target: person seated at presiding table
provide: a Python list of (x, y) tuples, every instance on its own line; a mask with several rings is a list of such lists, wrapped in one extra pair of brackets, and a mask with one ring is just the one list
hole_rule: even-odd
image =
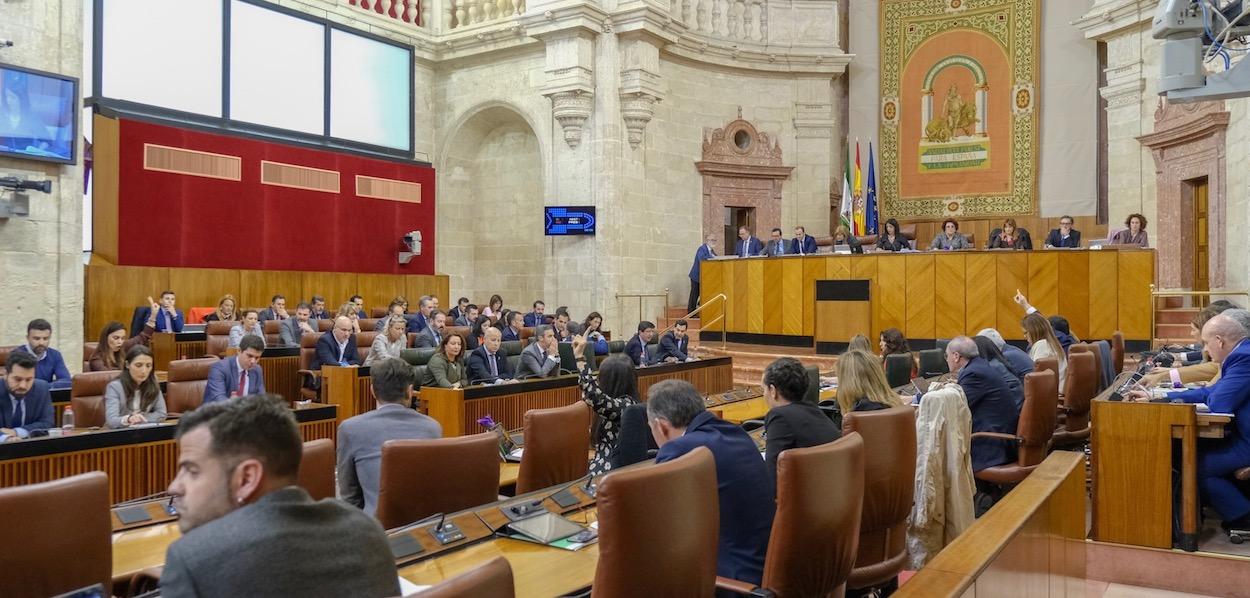
[[(1205, 347), (1214, 362), (1221, 364), (1220, 380), (1205, 387), (1168, 394), (1170, 400), (1206, 404), (1212, 413), (1228, 413), (1234, 415), (1232, 429), (1228, 436), (1218, 441), (1200, 442), (1198, 446), (1198, 484), (1208, 503), (1221, 516), (1223, 529), (1250, 529), (1250, 501), (1231, 478), (1234, 472), (1250, 465), (1250, 340), (1250, 312), (1242, 309), (1229, 309), (1211, 318), (1203, 327), (1201, 335)], [(1150, 391), (1135, 390), (1130, 392), (1131, 399), (1142, 401), (1152, 399)]]
[(311, 305), (302, 302), (296, 306), (294, 317), (281, 321), (279, 328), (281, 346), (290, 347), (299, 347), (303, 334), (314, 334), (319, 332), (317, 322), (311, 318)]
[(382, 445), (389, 440), (434, 439), (442, 437), (441, 425), (435, 420), (411, 408), (411, 396), (414, 385), (413, 370), (403, 359), (381, 359), (371, 370), (371, 383), (376, 402), (377, 409), (347, 419), (339, 425), (336, 450), (339, 494), (344, 501), (372, 515), (376, 513), (380, 479)]
[(394, 358), (400, 358), (404, 349), (408, 348), (406, 331), (407, 325), (407, 320), (401, 316), (384, 319), (389, 324), (384, 332), (375, 336), (368, 355), (363, 364), (367, 367), (382, 360)]
[(518, 311), (510, 311), (505, 316), (505, 320), (507, 324), (502, 330), (502, 341), (521, 341), (521, 330), (524, 325), (524, 315)]
[(238, 353), (234, 356), (220, 360), (210, 366), (203, 402), (208, 403), (226, 400), (233, 397), (265, 393), (263, 374), (259, 361), (264, 349), (263, 340), (255, 335), (247, 335), (240, 340)]
[(525, 327), (535, 327), (541, 325), (546, 324), (545, 304), (542, 300), (538, 300), (533, 303), (531, 312), (524, 315), (523, 322)]
[(286, 309), (286, 298), (280, 294), (275, 294), (271, 299), (271, 303), (269, 307), (262, 310), (258, 314), (261, 322), (272, 320), (285, 320), (290, 317)]
[(233, 295), (227, 294), (220, 299), (216, 309), (203, 318), (203, 322), (222, 321), (236, 321), (240, 318), (237, 312), (237, 303)]
[(1124, 223), (1127, 228), (1116, 232), (1110, 239), (1110, 243), (1120, 245), (1137, 245), (1143, 248), (1148, 248), (1149, 244), (1148, 235), (1146, 230), (1147, 220), (1142, 214), (1134, 213), (1128, 216)]
[(815, 238), (806, 234), (805, 227), (797, 225), (794, 229), (794, 236), (791, 240), (789, 253), (797, 255), (812, 255), (817, 253), (817, 243)]
[(551, 327), (546, 325), (540, 325), (534, 329), (534, 336), (528, 346), (522, 350), (517, 375), (517, 379), (542, 378), (550, 376), (559, 372), (560, 359), (558, 349), (558, 345)]
[(311, 371), (319, 371), (323, 365), (340, 366), (358, 366), (360, 362), (356, 345), (356, 338), (352, 328), (350, 319), (344, 316), (340, 316), (335, 319), (333, 329), (322, 334), (316, 345), (316, 351), (310, 365)]
[[(1193, 382), (1202, 382), (1213, 383), (1219, 379), (1220, 369), (1220, 364), (1212, 360), (1205, 350), (1198, 351), (1203, 361), (1189, 365), (1169, 368), (1157, 367), (1143, 377), (1141, 384), (1149, 388), (1164, 382), (1185, 384)], [(1191, 330), (1196, 340), (1202, 342), (1202, 330), (1210, 319), (1230, 309), (1235, 309), (1230, 302), (1213, 302), (1213, 303), (1196, 314), (1191, 324)], [(1186, 359), (1192, 356), (1185, 354)]]
[(589, 475), (596, 476), (606, 473), (612, 468), (612, 457), (618, 447), (623, 414), (626, 408), (638, 402), (636, 377), (632, 363), (622, 355), (611, 355), (599, 365), (597, 381), (585, 357), (588, 341), (584, 335), (576, 335), (572, 341), (572, 349), (578, 372), (581, 398), (599, 418), (600, 422), (595, 428), (596, 433), (592, 440), (594, 444), (594, 453), (589, 466)]
[(900, 252), (911, 248), (909, 241), (903, 236), (900, 230), (899, 225), (896, 219), (891, 218), (886, 221), (881, 234), (876, 242), (877, 251)]
[(430, 386), (444, 388), (462, 388), (467, 381), (465, 339), (458, 334), (452, 333), (443, 337), (441, 344), (435, 354), (431, 356), (426, 369), (426, 379), (419, 382), (424, 386)]
[(952, 219), (946, 219), (942, 225), (942, 231), (935, 236), (929, 247), (930, 250), (956, 250), (973, 248), (966, 238), (957, 231), (959, 227), (958, 222)]
[(687, 334), (688, 322), (683, 319), (678, 319), (671, 330), (662, 335), (659, 343), (659, 347), (656, 358), (657, 362), (666, 362), (670, 363), (691, 361), (695, 359), (688, 354), (689, 346), (689, 338)]
[(709, 448), (715, 460), (719, 508), (717, 575), (754, 584), (760, 583), (775, 510), (775, 485), (753, 439), (739, 426), (718, 418), (706, 410), (703, 398), (691, 383), (678, 380), (665, 380), (651, 386), (648, 392), (647, 409), (648, 422), (659, 449), (655, 463), (671, 461), (701, 446)]
[(51, 389), (69, 388), (71, 383), (71, 377), (61, 353), (50, 347), (52, 327), (48, 321), (43, 319), (35, 319), (28, 322), (26, 334), (26, 343), (15, 348), (13, 352), (23, 352), (33, 355), (36, 360), (36, 377), (48, 383)]
[(5, 376), (0, 382), (0, 442), (9, 442), (27, 438), (34, 432), (51, 428), (54, 422), (54, 413), (48, 383), (36, 377), (36, 361), (33, 355), (23, 352), (14, 352), (9, 355), (5, 367)]
[[(971, 414), (973, 432), (994, 432), (1015, 435), (1019, 412), (1000, 374), (985, 360), (981, 358), (976, 344), (970, 337), (961, 336), (949, 341), (945, 353), (950, 372), (957, 374), (957, 382), (964, 391)], [(993, 466), (1011, 462), (1015, 459), (1016, 450), (1014, 444), (1003, 440), (983, 438), (972, 439), (970, 453), (974, 472)]]
[(115, 429), (147, 423), (158, 423), (164, 421), (167, 416), (166, 406), (163, 394), (155, 377), (153, 356), (149, 348), (137, 344), (126, 353), (125, 365), (117, 378), (108, 383), (104, 392), (104, 405), (106, 428)]
[(770, 408), (765, 418), (765, 460), (770, 474), (775, 481), (776, 475), (777, 459), (783, 451), (793, 448), (802, 448), (816, 446), (837, 440), (841, 432), (817, 405), (803, 400), (808, 390), (809, 382), (806, 370), (797, 359), (785, 357), (773, 362), (764, 369), (761, 384), (765, 399)]
[(102, 329), (95, 352), (91, 355), (88, 364), (88, 371), (99, 371), (120, 370), (125, 360), (125, 355), (132, 347), (141, 345), (146, 346), (150, 343), (152, 336), (155, 331), (154, 322), (156, 311), (152, 310), (143, 329), (138, 335), (127, 338), (127, 329), (120, 323), (115, 321), (109, 323)]
[(375, 332), (383, 332), (389, 318), (398, 317), (404, 318), (406, 326), (408, 321), (405, 312), (405, 305), (402, 301), (394, 300), (389, 304), (387, 315), (379, 319), (375, 324)]
[(843, 414), (858, 411), (872, 411), (891, 408), (903, 405), (905, 400), (890, 388), (883, 369), (875, 356), (866, 351), (853, 350), (843, 353), (839, 358), (837, 364), (837, 391), (836, 400)]
[(445, 329), (446, 325), (446, 314), (436, 310), (431, 313), (429, 325), (424, 328), (420, 333), (417, 333), (414, 343), (416, 348), (435, 348), (440, 346), (443, 338), (446, 333)]
[(1029, 355), (1035, 363), (1039, 360), (1054, 357), (1058, 362), (1059, 374), (1058, 378), (1059, 388), (1065, 388), (1064, 383), (1066, 376), (1066, 356), (1061, 345), (1056, 337), (1049, 321), (1038, 313), (1034, 312), (1025, 316), (1021, 324), (1024, 334), (1029, 345)]
[(1008, 249), (1029, 250), (1033, 249), (1031, 238), (1027, 230), (1021, 229), (1017, 227), (1016, 222), (1013, 218), (1007, 218), (1004, 222), (999, 232), (991, 238), (988, 246), (991, 249)]
[(910, 359), (912, 364), (911, 371), (911, 377), (916, 377), (919, 367), (919, 363), (916, 354), (911, 351), (906, 338), (901, 331), (896, 328), (889, 328), (881, 332), (879, 339), (879, 346), (881, 353), (881, 359), (884, 367), (886, 359), (889, 355), (898, 354), (907, 355)]
[(656, 355), (648, 354), (647, 347), (655, 333), (655, 324), (648, 321), (643, 321), (639, 323), (637, 332), (627, 343), (625, 347), (625, 354), (629, 357), (636, 367), (645, 367), (656, 363)]
[(277, 395), (256, 395), (203, 406), (182, 416), (177, 432), (179, 451), (177, 475), (167, 489), (177, 511), (181, 537), (167, 548), (160, 586), (162, 596), (247, 596), (252, 597), (319, 596), (383, 597), (401, 595), (395, 563), (386, 534), (376, 520), (337, 499), (314, 501), (297, 483), (303, 444), (293, 411)]
[(1006, 359), (1010, 371), (1018, 378), (1023, 381), (1026, 374), (1034, 371), (1034, 363), (1031, 357), (1024, 351), (1013, 345), (1006, 343), (1001, 334), (994, 328), (986, 328), (977, 333), (977, 336), (984, 336), (992, 341)]
[[(158, 332), (182, 332), (184, 325), (184, 317), (182, 312), (176, 308), (176, 296), (173, 290), (165, 290), (159, 295), (159, 303), (148, 296), (147, 302), (150, 306), (154, 304), (158, 306), (154, 329)], [(140, 310), (138, 321), (147, 321), (152, 312), (152, 307), (146, 307)]]
[(488, 326), (484, 327), (482, 344), (468, 356), (468, 364), (470, 379), (470, 384), (485, 383), (495, 383), (505, 380), (511, 380), (513, 376), (505, 356), (498, 353), (502, 340), (500, 330)]
[(1081, 235), (1080, 231), (1073, 229), (1074, 220), (1072, 216), (1064, 215), (1060, 217), (1059, 228), (1051, 230), (1046, 238), (1044, 246), (1047, 248), (1077, 248), (1081, 247)]
[(862, 254), (863, 250), (862, 246), (858, 238), (851, 234), (846, 227), (840, 225), (834, 231), (832, 241), (835, 251), (838, 251), (838, 246), (843, 245), (848, 246), (851, 254)]
[(773, 257), (779, 257), (788, 254), (789, 245), (783, 237), (782, 229), (778, 228), (773, 228), (770, 233), (770, 238), (762, 255)]
[(429, 326), (431, 315), (435, 309), (433, 298), (427, 295), (419, 298), (418, 303), (418, 312), (408, 316), (408, 327), (407, 331), (411, 333), (419, 333)]
[[(326, 310), (326, 302), (323, 296), (317, 295), (313, 295), (308, 302), (311, 308), (310, 318), (314, 320), (331, 319), (332, 315)], [(358, 313), (353, 302), (351, 310), (352, 313)]]
[(253, 309), (247, 309), (243, 311), (242, 320), (231, 328), (229, 332), (228, 348), (238, 348), (241, 340), (244, 336), (256, 336), (260, 338), (263, 345), (265, 336), (263, 326), (260, 321), (258, 311)]
[(1007, 388), (1018, 411), (1022, 409), (1024, 400), (1023, 384), (1022, 379), (1018, 377), (1012, 372), (1010, 363), (989, 337), (978, 336), (973, 338), (981, 358), (987, 362), (998, 374)]
[(735, 242), (735, 257), (750, 257), (760, 255), (763, 250), (763, 243), (757, 238), (753, 236), (749, 228), (743, 226), (738, 228), (738, 241)]

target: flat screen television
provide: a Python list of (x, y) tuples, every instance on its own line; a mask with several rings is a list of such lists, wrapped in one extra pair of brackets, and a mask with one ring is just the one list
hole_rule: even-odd
[(594, 235), (597, 226), (595, 206), (546, 206), (545, 211), (545, 222), (544, 231), (546, 236), (589, 235)]
[(8, 65), (0, 64), (0, 155), (70, 164), (76, 163), (78, 108), (78, 82), (76, 78)]

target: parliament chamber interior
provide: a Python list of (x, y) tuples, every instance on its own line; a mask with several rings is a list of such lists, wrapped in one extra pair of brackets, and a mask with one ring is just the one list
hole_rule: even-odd
[(1250, 254), (1241, 240), (1250, 221), (1250, 1), (1228, 0), (46, 0), (0, 2), (0, 508), (12, 537), (0, 554), (0, 597), (297, 596), (545, 597), (574, 596), (1127, 597), (1250, 595)]

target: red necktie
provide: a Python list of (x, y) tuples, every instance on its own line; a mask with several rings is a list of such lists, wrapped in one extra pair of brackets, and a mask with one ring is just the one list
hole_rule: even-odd
[(238, 388), (236, 392), (236, 396), (243, 396), (244, 389), (246, 382), (246, 371), (241, 371), (240, 376)]

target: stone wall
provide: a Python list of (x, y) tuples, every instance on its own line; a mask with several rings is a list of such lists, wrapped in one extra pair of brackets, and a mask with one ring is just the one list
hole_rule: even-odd
[[(30, 216), (0, 219), (0, 345), (24, 343), (26, 322), (35, 318), (47, 318), (53, 325), (53, 346), (62, 351), (72, 372), (81, 370), (83, 304), (82, 181), (81, 146), (78, 165), (68, 166), (33, 161), (0, 158), (0, 175), (54, 181), (52, 194), (30, 192)], [(13, 47), (0, 49), (0, 62), (82, 78), (82, 2), (73, 0), (40, 0), (3, 3), (0, 7), (0, 39), (13, 40)]]

